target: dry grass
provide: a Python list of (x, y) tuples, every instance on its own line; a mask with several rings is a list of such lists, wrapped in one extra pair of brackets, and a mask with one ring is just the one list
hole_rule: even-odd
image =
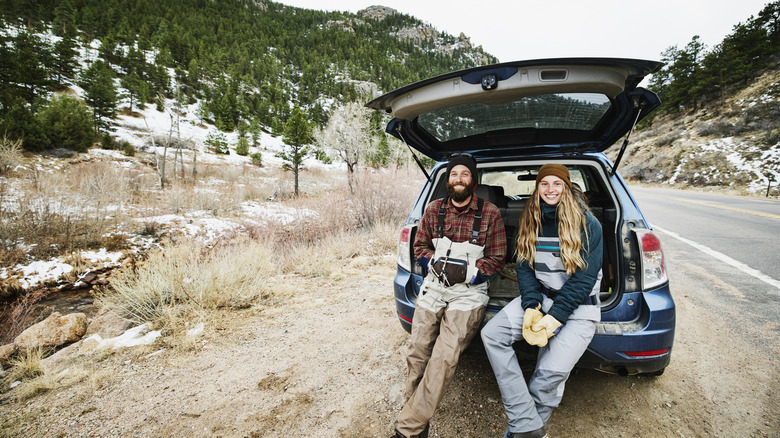
[(22, 139), (15, 140), (10, 140), (4, 135), (0, 140), (0, 175), (7, 173), (17, 166), (22, 161)]
[[(188, 340), (180, 335), (189, 323), (205, 322), (209, 326), (218, 326), (224, 309), (244, 308), (272, 299), (272, 276), (291, 274), (309, 277), (356, 275), (370, 266), (357, 266), (351, 261), (359, 257), (374, 257), (392, 254), (395, 250), (397, 234), (412, 205), (416, 191), (408, 187), (420, 182), (396, 183), (391, 172), (367, 172), (360, 177), (361, 189), (351, 195), (344, 184), (284, 202), (289, 207), (315, 211), (317, 216), (298, 220), (285, 225), (275, 224), (250, 228), (247, 236), (224, 237), (216, 247), (210, 247), (198, 240), (184, 239), (164, 244), (165, 250), (153, 252), (136, 270), (121, 272), (113, 276), (110, 289), (97, 294), (98, 303), (137, 323), (152, 322), (171, 336), (178, 336), (178, 345), (187, 350)], [(315, 179), (325, 181), (332, 180), (324, 170)], [(231, 194), (220, 193), (223, 200), (230, 205)]]
[[(292, 173), (276, 169), (199, 163), (197, 180), (192, 180), (189, 168), (169, 172), (169, 184), (161, 189), (155, 169), (130, 161), (123, 165), (92, 158), (67, 165), (60, 161), (32, 165), (0, 193), (5, 201), (0, 209), (0, 267), (23, 262), (30, 256), (40, 259), (61, 256), (80, 274), (91, 267), (79, 254), (79, 250), (95, 248), (120, 249), (127, 246), (125, 238), (139, 232), (158, 238), (168, 229), (153, 221), (139, 222), (135, 218), (206, 210), (215, 216), (235, 219), (244, 201), (265, 201), (270, 196), (286, 207), (317, 212), (287, 224), (245, 225), (245, 231), (222, 237), (216, 244), (174, 236), (161, 242), (164, 249), (140, 256), (141, 262), (111, 275), (111, 286), (96, 293), (96, 305), (109, 308), (137, 323), (151, 322), (165, 334), (168, 345), (185, 352), (198, 346), (185, 332), (202, 321), (210, 331), (224, 327), (234, 310), (272, 303), (274, 292), (285, 291), (285, 276), (345, 278), (358, 275), (395, 252), (398, 235), (423, 181), (418, 171), (364, 170), (356, 174), (356, 192), (349, 193), (345, 171), (316, 167), (301, 173), (301, 197), (293, 197)], [(23, 292), (0, 316), (3, 324), (17, 334), (31, 323), (36, 303), (46, 294), (42, 289), (26, 291), (17, 288), (14, 293)], [(63, 384), (62, 376), (53, 383), (51, 376), (40, 375), (35, 385), (25, 385), (35, 393)]]
[(41, 376), (44, 372), (41, 361), (45, 355), (44, 349), (32, 349), (26, 352), (21, 353), (12, 358), (9, 362), (10, 368), (3, 377), (3, 387), (5, 388), (13, 382), (28, 380)]
[(133, 177), (132, 173), (103, 162), (77, 164), (64, 170), (51, 169), (43, 170), (37, 164), (30, 166), (24, 177), (14, 182), (13, 190), (9, 189), (0, 210), (0, 266), (11, 266), (20, 262), (20, 249), (24, 256), (39, 260), (44, 260), (83, 249), (123, 247), (123, 242), (105, 237), (108, 233), (121, 227), (128, 218), (122, 213), (133, 197), (131, 181)]
[(40, 349), (35, 349), (14, 358), (10, 361), (10, 368), (4, 376), (2, 382), (3, 391), (7, 389), (11, 383), (18, 381), (23, 382), (13, 393), (13, 398), (18, 402), (22, 402), (47, 392), (72, 387), (79, 383), (77, 391), (82, 397), (88, 396), (107, 383), (113, 376), (112, 372), (91, 361), (67, 361), (56, 368), (50, 369), (43, 366), (43, 359), (46, 352)]
[(196, 240), (186, 239), (166, 246), (166, 250), (153, 252), (137, 270), (122, 271), (112, 278), (111, 290), (105, 290), (97, 294), (98, 303), (129, 319), (139, 323), (150, 321), (160, 328), (172, 331), (183, 331), (184, 321), (210, 321), (223, 308), (238, 308), (247, 307), (257, 300), (271, 295), (265, 280), (275, 271), (274, 260), (263, 242), (238, 239), (211, 248)]

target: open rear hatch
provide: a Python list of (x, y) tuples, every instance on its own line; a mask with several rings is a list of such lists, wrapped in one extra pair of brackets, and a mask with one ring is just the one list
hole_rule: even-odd
[(402, 87), (377, 98), (366, 105), (371, 108), (391, 113), (393, 117), (385, 130), (433, 160), (442, 161), (455, 153), (469, 153), (477, 159), (500, 156), (505, 158), (550, 155), (563, 156), (605, 150), (632, 129), (636, 123), (660, 105), (660, 100), (653, 92), (637, 86), (645, 76), (657, 71), (663, 64), (655, 61), (600, 58), (568, 58), (510, 62), (480, 67), (449, 73)]

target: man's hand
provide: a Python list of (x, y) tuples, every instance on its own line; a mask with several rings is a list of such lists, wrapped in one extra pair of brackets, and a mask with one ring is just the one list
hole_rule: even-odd
[[(538, 302), (535, 306), (528, 307), (525, 311), (523, 319), (522, 332), (523, 337), (530, 345), (537, 345), (541, 341), (540, 337), (531, 331), (531, 326), (539, 321), (544, 317), (540, 310), (541, 306)], [(544, 344), (546, 344), (546, 337), (544, 340)]]
[[(549, 314), (543, 316), (539, 321), (533, 324), (530, 328), (531, 336), (537, 343), (532, 345), (537, 345), (541, 347), (547, 345), (547, 340), (559, 332), (562, 324)], [(524, 338), (525, 336), (525, 329), (524, 331)]]

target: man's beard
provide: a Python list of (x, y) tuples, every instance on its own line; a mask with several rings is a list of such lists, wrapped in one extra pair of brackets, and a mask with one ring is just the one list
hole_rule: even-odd
[(447, 183), (447, 191), (449, 196), (453, 201), (458, 203), (466, 201), (473, 193), (473, 189), (471, 186), (465, 185), (463, 190), (458, 190), (455, 188), (456, 184)]

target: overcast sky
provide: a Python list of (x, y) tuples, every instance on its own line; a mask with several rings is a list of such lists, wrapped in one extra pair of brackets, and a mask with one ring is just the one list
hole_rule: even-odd
[(462, 32), (471, 38), (472, 44), (497, 57), (502, 62), (517, 60), (557, 57), (619, 57), (660, 60), (662, 51), (673, 45), (683, 48), (695, 35), (699, 35), (709, 50), (732, 31), (734, 25), (758, 14), (770, 0), (647, 0), (642, 2), (629, 0), (559, 0), (535, 1), (479, 0), (475, 1), (429, 0), (275, 0), (288, 5), (310, 9), (356, 12), (371, 5), (384, 5), (418, 18), (440, 31), (457, 36)]

